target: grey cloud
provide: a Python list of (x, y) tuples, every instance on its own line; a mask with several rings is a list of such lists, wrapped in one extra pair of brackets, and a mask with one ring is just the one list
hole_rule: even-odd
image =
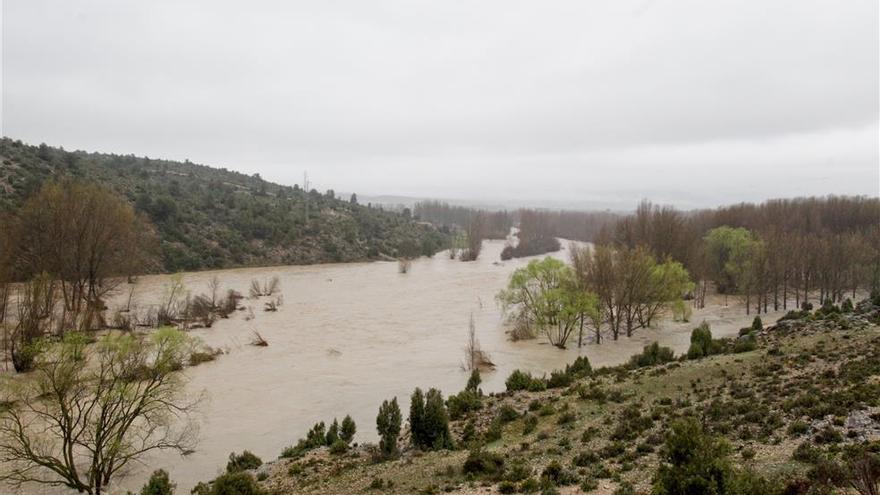
[(297, 182), (305, 169), (325, 187), (372, 193), (576, 202), (609, 197), (630, 205), (645, 195), (690, 207), (797, 194), (878, 194), (878, 5), (875, 0), (701, 1), (532, 2), (520, 1), (448, 2), (413, 1), (228, 2), (8, 0), (3, 11), (3, 134), (22, 139), (79, 148), (192, 160), (252, 172), (287, 183)]

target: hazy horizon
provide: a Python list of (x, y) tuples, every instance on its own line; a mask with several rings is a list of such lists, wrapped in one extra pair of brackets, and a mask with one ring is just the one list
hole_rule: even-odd
[(880, 196), (880, 104), (878, 100), (878, 4), (870, 0), (849, 2), (669, 2), (645, 0), (604, 4), (497, 2), (461, 5), (398, 1), (277, 4), (214, 2), (11, 1), (3, 2), (3, 135), (34, 144), (180, 160), (235, 170), (285, 184), (301, 183), (306, 170), (314, 187), (371, 196), (393, 196), (516, 205), (631, 209), (642, 197), (688, 209), (772, 198), (835, 194)]

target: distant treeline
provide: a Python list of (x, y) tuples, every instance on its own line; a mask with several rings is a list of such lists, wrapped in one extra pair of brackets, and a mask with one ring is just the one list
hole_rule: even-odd
[(741, 295), (758, 312), (787, 307), (791, 299), (799, 307), (817, 296), (820, 303), (826, 300), (840, 301), (860, 288), (873, 291), (880, 291), (880, 198), (836, 196), (768, 200), (759, 204), (745, 203), (713, 209), (684, 211), (643, 201), (633, 213), (558, 211), (527, 209), (491, 212), (433, 201), (417, 203), (414, 215), (438, 225), (465, 228), (478, 213), (487, 219), (487, 237), (500, 238), (512, 227), (519, 227), (519, 243), (504, 250), (504, 258), (541, 254), (556, 250), (555, 237), (632, 249), (645, 248), (658, 259), (670, 258), (683, 264), (697, 286), (695, 298), (701, 305), (711, 282), (720, 293)]
[(758, 204), (745, 203), (716, 209), (687, 212), (642, 202), (634, 213), (606, 227), (594, 238), (594, 242), (631, 248), (644, 247), (660, 258), (669, 257), (682, 263), (702, 289), (704, 295), (707, 282), (713, 281), (720, 293), (740, 294), (757, 312), (788, 307), (791, 298), (799, 306), (810, 301), (811, 294), (817, 294), (820, 303), (828, 299), (836, 302), (855, 295), (857, 289), (880, 290), (880, 198), (829, 196), (771, 200)]
[(416, 203), (414, 207), (413, 214), (417, 219), (429, 222), (438, 226), (466, 230), (474, 221), (475, 216), (480, 216), (482, 225), (483, 237), (491, 239), (504, 239), (508, 235), (513, 224), (513, 215), (507, 211), (491, 211), (462, 206), (451, 205), (445, 202), (430, 200)]
[(492, 211), (462, 206), (457, 206), (439, 201), (425, 201), (416, 203), (413, 214), (422, 220), (428, 221), (437, 225), (466, 228), (474, 214), (481, 212), (486, 220), (486, 237), (492, 239), (504, 239), (512, 227), (520, 224), (525, 214), (536, 220), (534, 225), (541, 225), (542, 230), (553, 236), (572, 240), (591, 241), (607, 226), (614, 223), (625, 215), (606, 211), (582, 211), (527, 209)]

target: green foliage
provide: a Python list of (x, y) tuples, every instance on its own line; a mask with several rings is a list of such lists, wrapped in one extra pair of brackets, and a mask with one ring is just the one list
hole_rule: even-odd
[(439, 390), (431, 388), (425, 395), (420, 389), (416, 388), (411, 398), (411, 403), (409, 421), (412, 441), (414, 446), (424, 450), (435, 450), (452, 448), (453, 444), (449, 429), (449, 419), (444, 400)]
[(305, 441), (308, 447), (313, 448), (319, 447), (325, 445), (326, 437), (326, 430), (325, 423), (322, 421), (315, 424), (307, 434)]
[(553, 460), (545, 467), (541, 474), (542, 480), (551, 484), (551, 486), (563, 486), (576, 484), (578, 480), (576, 474), (562, 466), (557, 460)]
[(497, 415), (490, 423), (487, 429), (483, 435), (483, 442), (488, 443), (494, 442), (501, 439), (503, 432), (503, 426), (504, 424)]
[(192, 492), (198, 495), (265, 495), (266, 492), (260, 488), (257, 482), (250, 473), (240, 472), (228, 472), (218, 477), (212, 481), (209, 487), (200, 482)]
[(504, 458), (499, 454), (480, 449), (476, 449), (470, 451), (462, 467), (463, 474), (471, 474), (479, 476), (499, 476), (503, 473), (504, 467)]
[(747, 272), (748, 255), (754, 247), (757, 241), (751, 232), (743, 228), (734, 228), (727, 226), (721, 226), (709, 231), (704, 238), (704, 243), (707, 256), (710, 277), (716, 282), (719, 292), (728, 293), (735, 290)]
[(467, 383), (465, 390), (473, 392), (477, 392), (482, 381), (479, 370), (473, 369)]
[(497, 417), (501, 422), (506, 423), (519, 419), (520, 415), (514, 407), (508, 404), (506, 404), (498, 409)]
[(736, 339), (733, 347), (732, 352), (737, 353), (749, 352), (755, 350), (757, 347), (757, 339), (753, 333), (749, 333)]
[(330, 446), (329, 452), (334, 455), (339, 455), (345, 453), (348, 449), (348, 444), (341, 439), (336, 439)]
[(389, 457), (397, 454), (397, 443), (401, 428), (401, 424), (402, 418), (399, 406), (395, 396), (390, 403), (386, 399), (380, 407), (377, 417), (377, 430), (380, 436), (380, 450), (384, 456)]
[(573, 376), (569, 374), (564, 371), (556, 370), (552, 371), (550, 376), (546, 383), (546, 387), (549, 389), (554, 388), (559, 388), (568, 387), (573, 381)]
[(658, 469), (653, 482), (653, 494), (660, 495), (710, 494), (725, 494), (732, 477), (732, 470), (728, 457), (730, 448), (724, 440), (716, 438), (705, 432), (698, 422), (692, 417), (673, 423), (662, 452), (662, 463)]
[(262, 460), (258, 457), (249, 451), (245, 450), (240, 455), (236, 455), (234, 452), (230, 454), (226, 469), (228, 473), (231, 473), (256, 469), (262, 465)]
[(524, 372), (520, 370), (514, 370), (505, 382), (507, 391), (509, 392), (522, 390), (539, 391), (546, 389), (546, 384), (543, 379), (532, 377), (531, 373)]
[(325, 435), (325, 439), (324, 444), (327, 446), (332, 446), (339, 438), (339, 425), (335, 417), (327, 431)]
[(468, 389), (454, 395), (450, 395), (447, 401), (447, 408), (449, 416), (451, 420), (457, 420), (470, 412), (478, 410), (482, 407), (482, 397), (478, 392)]
[(532, 414), (527, 414), (523, 420), (523, 435), (529, 434), (533, 432), (537, 426), (538, 422), (538, 418)]
[(633, 355), (630, 359), (630, 367), (637, 368), (651, 366), (668, 363), (674, 360), (674, 352), (668, 347), (662, 347), (656, 342), (644, 347), (642, 354)]
[(697, 359), (720, 353), (724, 350), (722, 341), (714, 340), (708, 323), (704, 322), (692, 331), (690, 341), (691, 343), (687, 355), (688, 359)]
[(356, 425), (354, 421), (350, 415), (346, 415), (342, 422), (339, 437), (342, 440), (347, 444), (351, 443), (357, 430)]
[(806, 310), (802, 311), (790, 310), (777, 321), (779, 322), (787, 320), (797, 320), (807, 318), (810, 316), (810, 311)]
[(759, 332), (763, 330), (763, 323), (760, 317), (761, 316), (755, 316), (755, 317), (752, 323), (751, 328), (753, 331), (757, 331)]
[(598, 300), (596, 296), (577, 287), (575, 274), (572, 268), (561, 261), (550, 257), (539, 260), (533, 260), (525, 267), (517, 269), (510, 277), (507, 288), (499, 292), (497, 299), (511, 315), (512, 319), (527, 322), (542, 330), (552, 344), (563, 349), (568, 338), (582, 318), (595, 318), (598, 311)]
[[(300, 439), (296, 446), (291, 446), (284, 449), (281, 454), (281, 457), (288, 458), (296, 458), (301, 456), (310, 450), (327, 445), (333, 444), (328, 442), (329, 436), (324, 422), (322, 421), (317, 423), (308, 431), (305, 439)], [(337, 428), (337, 438), (338, 436), (338, 426)]]
[(170, 481), (168, 473), (165, 470), (161, 469), (153, 472), (146, 484), (142, 488), (139, 495), (173, 495), (176, 485)]
[(587, 356), (578, 356), (572, 364), (566, 365), (565, 373), (575, 378), (582, 378), (588, 376), (592, 373), (591, 365)]

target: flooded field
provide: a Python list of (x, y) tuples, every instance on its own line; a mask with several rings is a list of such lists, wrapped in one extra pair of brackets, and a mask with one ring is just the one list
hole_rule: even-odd
[[(638, 331), (633, 338), (565, 350), (554, 348), (541, 339), (512, 343), (505, 335), (501, 310), (494, 298), (514, 269), (527, 263), (529, 259), (498, 262), (503, 241), (488, 241), (478, 262), (467, 263), (451, 260), (443, 254), (414, 261), (408, 274), (401, 274), (393, 262), (239, 269), (183, 274), (183, 282), (193, 294), (207, 292), (209, 282), (216, 276), (224, 289), (231, 288), (246, 294), (251, 280), (279, 276), (284, 303), (277, 312), (263, 312), (263, 300), (243, 300), (253, 312), (241, 311), (209, 328), (191, 331), (208, 345), (226, 351), (218, 360), (187, 369), (189, 391), (194, 395), (204, 391), (209, 398), (200, 411), (200, 440), (196, 452), (185, 457), (169, 452), (154, 455), (122, 482), (119, 490), (138, 488), (153, 469), (167, 468), (181, 493), (187, 493), (196, 482), (211, 479), (222, 471), (230, 451), (250, 450), (267, 461), (276, 458), (282, 449), (304, 436), (311, 424), (351, 414), (358, 426), (356, 441), (375, 441), (375, 415), (383, 399), (397, 396), (404, 411), (408, 410), (408, 397), (414, 387), (438, 387), (446, 394), (462, 389), (468, 377), (462, 366), (469, 319), (473, 313), (479, 340), (498, 368), (483, 375), (483, 391), (502, 391), (506, 376), (517, 367), (541, 374), (563, 366), (582, 353), (596, 366), (618, 364), (655, 339), (681, 353), (688, 347), (690, 329), (701, 320), (710, 322), (715, 336), (733, 335), (750, 321), (739, 304), (726, 307), (720, 301), (694, 313), (691, 324), (665, 321), (659, 328)], [(133, 300), (140, 306), (156, 304), (171, 279), (167, 276), (142, 277), (135, 286)], [(262, 334), (269, 347), (249, 346), (254, 330)], [(26, 493), (58, 493), (38, 488), (30, 487)], [(567, 249), (553, 255), (567, 259)]]

